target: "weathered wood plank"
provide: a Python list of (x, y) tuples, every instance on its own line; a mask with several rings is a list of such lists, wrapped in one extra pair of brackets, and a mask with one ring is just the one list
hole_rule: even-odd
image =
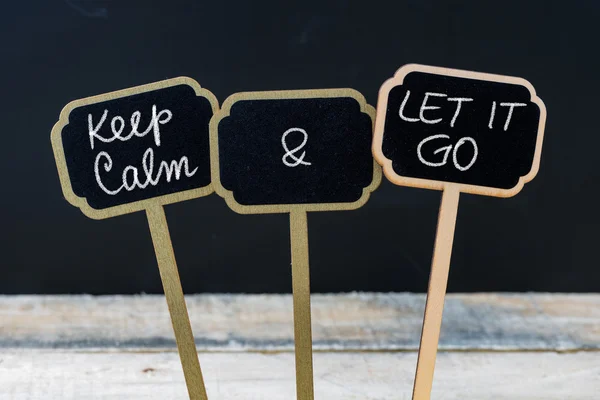
[[(0, 296), (0, 348), (20, 347), (35, 348), (66, 348), (169, 349), (176, 348), (164, 296)], [(447, 297), (440, 346), (441, 350), (548, 350), (559, 351), (600, 350), (600, 295), (548, 294), (452, 294)], [(314, 345), (316, 350), (417, 350), (425, 299), (421, 294), (365, 294), (313, 295), (312, 300)], [(291, 295), (195, 295), (186, 297), (197, 344), (200, 350), (223, 351), (262, 351), (266, 350), (293, 351), (293, 327)]]
[[(0, 399), (6, 400), (155, 399), (186, 399), (186, 390), (179, 360), (175, 352), (139, 353), (107, 352), (87, 353), (64, 350), (16, 349), (4, 349), (0, 354)], [(447, 352), (439, 354), (432, 398), (440, 400), (540, 400), (597, 399), (600, 392), (600, 366), (597, 353), (586, 352), (561, 354), (551, 352), (535, 353), (483, 353)], [(409, 400), (417, 353), (315, 353), (315, 398), (330, 400)], [(289, 400), (295, 398), (294, 359), (291, 353), (266, 354), (256, 353), (200, 353), (209, 399), (214, 400), (248, 399)]]

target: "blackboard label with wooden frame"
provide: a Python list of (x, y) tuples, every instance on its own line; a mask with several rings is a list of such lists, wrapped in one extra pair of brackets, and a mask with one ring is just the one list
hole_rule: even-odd
[(145, 209), (150, 205), (167, 204), (207, 195), (213, 192), (210, 175), (209, 122), (218, 107), (216, 98), (208, 91), (189, 78), (182, 77), (74, 101), (68, 104), (61, 113), (60, 119), (53, 129), (52, 141), (64, 195), (69, 202), (78, 207), (88, 216), (96, 219), (109, 217)]
[(219, 114), (211, 121), (213, 180), (218, 194), (225, 198), (230, 207), (240, 213), (272, 213), (298, 211), (322, 211), (355, 209), (363, 205), (381, 180), (380, 168), (373, 159), (370, 149), (375, 111), (357, 91), (350, 89), (308, 90), (237, 93), (226, 99)]
[(394, 77), (385, 82), (380, 88), (373, 146), (374, 157), (382, 165), (386, 177), (394, 184), (422, 188), (443, 190), (440, 208), (413, 394), (413, 400), (426, 400), (430, 398), (450, 263), (460, 192), (507, 198), (518, 193), (538, 173), (546, 119), (546, 108), (529, 81), (520, 78), (420, 65), (408, 65), (399, 69)]
[(307, 211), (351, 210), (362, 206), (381, 182), (381, 169), (373, 159), (371, 149), (375, 111), (357, 91), (350, 89), (308, 90), (237, 93), (228, 98), (211, 122), (211, 150), (212, 174), (216, 192), (225, 199), (230, 208), (239, 213), (290, 213), (290, 230), (295, 333), (297, 400), (314, 400), (312, 356)]
[(394, 77), (384, 83), (380, 90), (373, 148), (374, 155), (383, 167), (386, 176), (393, 184), (442, 190), (450, 184), (457, 186), (461, 192), (503, 197), (513, 196), (521, 190), (524, 184), (534, 178), (539, 167), (545, 120), (545, 107), (530, 83), (520, 78), (417, 65), (407, 65), (397, 71)]
[(101, 219), (142, 210), (146, 211), (160, 274), (171, 318), (190, 400), (208, 400), (186, 306), (163, 205), (208, 195), (213, 192), (210, 169), (209, 122), (219, 107), (214, 95), (190, 78), (181, 77), (73, 101), (65, 106), (51, 133), (51, 141), (62, 187), (65, 198), (90, 218)]

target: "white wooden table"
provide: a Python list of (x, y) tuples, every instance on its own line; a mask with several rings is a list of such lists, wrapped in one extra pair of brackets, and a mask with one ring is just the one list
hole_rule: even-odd
[[(186, 399), (186, 389), (164, 298), (160, 296), (0, 296), (0, 399), (37, 400), (70, 399)], [(600, 295), (518, 294), (455, 294), (447, 297), (432, 399), (445, 400), (525, 399), (530, 400), (600, 399)], [(365, 400), (410, 399), (424, 305), (424, 294), (370, 294), (314, 295), (312, 299), (314, 348), (315, 396), (317, 400), (356, 399)], [(244, 399), (291, 400), (295, 399), (292, 304), (289, 295), (197, 295), (186, 297), (210, 400)]]

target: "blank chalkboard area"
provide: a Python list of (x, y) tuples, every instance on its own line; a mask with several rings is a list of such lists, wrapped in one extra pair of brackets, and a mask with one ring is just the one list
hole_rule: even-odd
[(540, 118), (540, 107), (531, 101), (531, 94), (525, 86), (512, 83), (504, 83), (412, 71), (404, 77), (402, 85), (394, 87), (389, 92), (383, 140), (383, 154), (392, 161), (394, 171), (400, 176), (504, 189), (511, 189), (517, 185), (521, 177), (527, 175), (532, 168), (538, 134), (538, 125)]
[(351, 97), (321, 98), (239, 100), (232, 107), (229, 116), (220, 121), (218, 128), (219, 156), (221, 182), (224, 188), (232, 192), (235, 199), (240, 205), (253, 205), (331, 203), (350, 203), (360, 199), (364, 188), (370, 185), (373, 179), (373, 160), (371, 152), (372, 128), (373, 121), (369, 115), (362, 111), (357, 100)]
[[(446, 0), (369, 2), (361, 0), (246, 1), (60, 1), (3, 1), (2, 46), (0, 57), (2, 72), (0, 170), (2, 174), (0, 249), (0, 293), (163, 293), (146, 216), (141, 212), (98, 221), (91, 220), (64, 200), (48, 135), (61, 109), (71, 100), (186, 75), (214, 93), (220, 103), (238, 92), (350, 87), (362, 92), (368, 103), (376, 107), (379, 87), (403, 65), (413, 63), (523, 77), (531, 82), (547, 107), (548, 114), (539, 174), (517, 195), (506, 199), (461, 193), (448, 287), (450, 292), (515, 291), (600, 292), (598, 249), (600, 182), (599, 151), (600, 53), (598, 47), (600, 1)], [(308, 213), (311, 288), (314, 292), (389, 291), (426, 291), (441, 195), (440, 191), (394, 186), (385, 179), (359, 210)], [(289, 215), (242, 215), (234, 213), (217, 194), (165, 206), (166, 214), (185, 294), (205, 292), (291, 292)], [(201, 324), (201, 314), (191, 316)]]
[(69, 123), (62, 129), (62, 141), (69, 175), (74, 193), (84, 198), (93, 209), (103, 209), (169, 194), (207, 186), (211, 183), (208, 135), (208, 123), (213, 114), (210, 102), (204, 97), (197, 96), (192, 86), (182, 84), (77, 107), (69, 114)]

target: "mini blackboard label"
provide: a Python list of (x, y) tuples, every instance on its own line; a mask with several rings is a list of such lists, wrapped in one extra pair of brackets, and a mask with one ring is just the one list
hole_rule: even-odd
[(90, 217), (102, 218), (145, 209), (151, 204), (166, 204), (206, 195), (213, 191), (210, 170), (209, 122), (217, 108), (217, 102), (214, 96), (190, 78), (176, 78), (168, 80), (71, 102), (66, 106), (52, 132), (53, 146), (65, 197)]
[(459, 185), (462, 192), (508, 197), (518, 193), (525, 183), (533, 179), (538, 170), (546, 115), (545, 105), (537, 96), (532, 85), (525, 79), (418, 65), (409, 65), (399, 69), (395, 76), (384, 84), (380, 91), (373, 149), (376, 159), (383, 165), (386, 176), (395, 184), (443, 190), (448, 183)]
[(318, 90), (238, 93), (227, 99), (218, 115), (211, 122), (211, 140), (213, 175), (217, 193), (224, 197), (233, 210), (243, 213), (290, 212), (294, 208), (308, 211), (358, 208), (367, 201), (369, 195), (378, 185), (381, 179), (380, 167), (373, 160), (371, 149), (373, 133), (374, 109), (368, 105), (361, 94), (351, 89), (326, 89)]

